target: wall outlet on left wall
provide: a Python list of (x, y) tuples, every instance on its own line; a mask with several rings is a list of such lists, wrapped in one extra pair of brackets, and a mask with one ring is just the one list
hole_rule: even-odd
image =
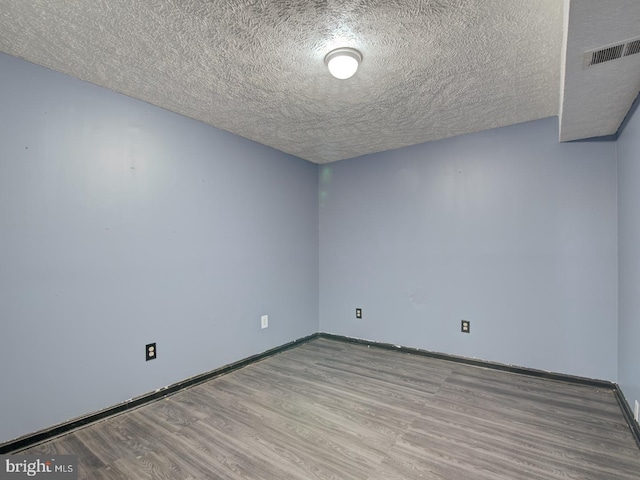
[(153, 360), (157, 357), (157, 355), (156, 342), (148, 344), (145, 347), (145, 353), (146, 361)]

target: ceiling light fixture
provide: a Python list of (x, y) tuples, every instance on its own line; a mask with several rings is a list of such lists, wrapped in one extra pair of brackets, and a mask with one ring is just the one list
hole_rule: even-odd
[(362, 59), (362, 55), (358, 50), (351, 48), (346, 47), (333, 50), (325, 56), (325, 62), (331, 74), (338, 79), (345, 79), (349, 78), (355, 74)]

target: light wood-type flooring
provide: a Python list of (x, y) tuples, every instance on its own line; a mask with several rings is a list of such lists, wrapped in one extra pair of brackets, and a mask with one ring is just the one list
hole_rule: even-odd
[(428, 479), (465, 480), (640, 479), (640, 453), (611, 391), (526, 376), (327, 339), (317, 339), (148, 405), (78, 430), (22, 452), (78, 455), (80, 479), (256, 479), (299, 480), (324, 479), (399, 480)]

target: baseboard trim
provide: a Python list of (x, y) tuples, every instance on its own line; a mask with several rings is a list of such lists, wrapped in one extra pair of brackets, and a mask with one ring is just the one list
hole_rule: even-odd
[(625, 397), (621, 389), (616, 385), (614, 392), (615, 397), (620, 407), (634, 439), (640, 449), (640, 427), (634, 418), (633, 413), (630, 406)]
[(616, 389), (616, 384), (609, 381), (569, 375), (517, 366), (453, 355), (397, 345), (385, 343), (321, 332), (318, 337), (351, 343), (355, 343), (388, 350), (391, 350), (434, 358), (475, 366), (510, 372), (535, 377), (577, 384), (609, 389)]
[(224, 366), (189, 378), (153, 392), (148, 393), (125, 402), (62, 423), (0, 444), (0, 455), (14, 453), (88, 425), (156, 401), (185, 389), (229, 373), (274, 355), (319, 338), (364, 345), (372, 347), (445, 360), (458, 363), (504, 371), (523, 375), (612, 390), (634, 439), (640, 449), (640, 427), (635, 421), (630, 407), (618, 385), (612, 382), (540, 370), (436, 352), (386, 343), (322, 332), (318, 332)]
[(213, 370), (186, 379), (168, 386), (156, 391), (147, 393), (133, 399), (56, 425), (52, 427), (35, 432), (4, 443), (0, 444), (0, 454), (6, 454), (15, 453), (43, 442), (104, 419), (117, 415), (176, 393), (182, 390), (205, 382), (212, 379), (229, 373), (261, 360), (308, 342), (318, 337), (318, 332), (279, 346)]

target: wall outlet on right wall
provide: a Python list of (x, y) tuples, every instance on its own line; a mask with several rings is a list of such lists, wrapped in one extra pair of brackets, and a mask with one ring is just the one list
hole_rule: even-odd
[(640, 404), (637, 399), (636, 401), (635, 399), (634, 412), (634, 418), (638, 423), (640, 420), (639, 421), (640, 412)]
[(464, 333), (470, 333), (470, 321), (466, 320), (461, 320), (461, 332)]

